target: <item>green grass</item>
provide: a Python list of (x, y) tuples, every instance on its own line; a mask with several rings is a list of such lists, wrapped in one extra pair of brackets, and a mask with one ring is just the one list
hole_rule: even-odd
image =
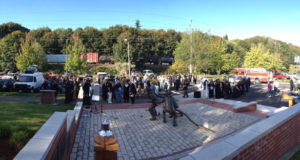
[[(36, 97), (40, 97), (40, 93), (34, 93), (20, 92), (22, 93), (18, 92), (0, 92), (0, 96), (21, 96)], [(57, 99), (64, 99), (64, 94), (58, 94)]]
[(0, 92), (0, 96), (23, 96), (36, 97), (40, 97), (40, 93), (27, 93), (21, 92), (23, 93), (15, 92)]
[[(4, 125), (3, 129), (7, 131), (7, 126), (9, 126), (10, 134), (15, 131), (24, 130), (24, 125), (28, 130), (30, 132), (36, 132), (45, 122), (55, 111), (61, 111), (63, 112), (69, 109), (73, 109), (74, 108), (74, 104), (69, 104), (49, 105), (45, 105), (36, 103), (28, 102), (17, 102), (5, 101), (1, 101), (0, 108), (0, 127)], [(1, 132), (1, 127), (0, 129), (0, 134)]]
[(299, 160), (300, 158), (300, 151), (298, 151), (288, 160)]

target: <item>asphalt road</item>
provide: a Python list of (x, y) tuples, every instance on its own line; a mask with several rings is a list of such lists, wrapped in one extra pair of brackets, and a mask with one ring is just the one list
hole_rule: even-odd
[(278, 96), (273, 95), (272, 97), (268, 97), (267, 90), (267, 84), (264, 84), (252, 85), (249, 92), (238, 98), (233, 99), (245, 102), (255, 101), (259, 104), (275, 107), (277, 108), (285, 106), (286, 108), (288, 105), (288, 101), (283, 99), (283, 95), (282, 97), (284, 91), (289, 91), (289, 84), (287, 83), (280, 83), (279, 87), (280, 93)]

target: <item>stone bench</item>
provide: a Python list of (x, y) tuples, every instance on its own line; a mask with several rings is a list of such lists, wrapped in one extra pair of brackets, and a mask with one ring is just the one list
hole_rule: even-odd
[(233, 106), (232, 111), (232, 112), (236, 113), (245, 112), (252, 111), (256, 111), (257, 107), (257, 103), (255, 102), (250, 102), (248, 103), (240, 104)]

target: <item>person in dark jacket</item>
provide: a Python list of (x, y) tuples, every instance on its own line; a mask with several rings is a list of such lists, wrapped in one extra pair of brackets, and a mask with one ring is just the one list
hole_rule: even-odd
[(231, 87), (229, 82), (228, 81), (224, 79), (223, 83), (222, 84), (222, 90), (224, 99), (229, 99), (231, 97), (232, 93)]
[(108, 84), (107, 80), (104, 80), (102, 86), (102, 97), (103, 101), (107, 101), (108, 95), (108, 86), (107, 82)]
[(83, 93), (84, 91), (83, 96), (83, 105), (90, 105), (91, 104), (90, 97), (90, 88), (91, 86), (90, 81), (91, 80), (87, 79), (84, 84), (83, 87)]
[(189, 97), (188, 94), (188, 84), (189, 84), (187, 80), (188, 79), (184, 79), (183, 86), (184, 93), (183, 98), (188, 97)]
[(129, 102), (129, 90), (130, 88), (128, 80), (124, 85), (124, 89), (123, 96), (124, 102), (127, 103)]
[(65, 96), (65, 103), (69, 103), (71, 100), (70, 95), (71, 97), (71, 85), (69, 79), (67, 78), (64, 82)]
[(45, 90), (49, 89), (48, 79), (45, 79), (42, 85), (42, 89)]
[(222, 98), (221, 85), (221, 84), (219, 79), (216, 80), (215, 89), (215, 97), (218, 98)]
[(134, 104), (135, 100), (135, 98), (137, 91), (136, 93), (136, 88), (134, 84), (131, 82), (129, 82), (129, 95), (131, 100), (131, 104)]
[(79, 78), (77, 78), (75, 79), (74, 88), (74, 99), (77, 100), (78, 98), (78, 96), (80, 88), (80, 83)]
[(208, 85), (209, 93), (209, 98), (214, 98), (214, 90), (215, 86), (213, 81), (212, 79)]
[(290, 91), (292, 92), (294, 89), (294, 83), (292, 77), (290, 80)]
[(55, 90), (55, 99), (56, 99), (59, 89), (58, 85), (56, 81), (57, 80), (53, 80), (52, 84), (51, 85), (51, 90)]

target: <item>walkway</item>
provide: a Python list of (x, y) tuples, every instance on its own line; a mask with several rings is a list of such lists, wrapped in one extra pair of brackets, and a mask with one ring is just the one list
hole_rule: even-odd
[[(110, 127), (113, 132), (117, 136), (120, 147), (118, 154), (118, 159), (122, 160), (133, 159), (178, 159), (188, 154), (193, 149), (199, 146), (221, 138), (256, 122), (262, 118), (252, 115), (232, 113), (230, 110), (197, 102), (198, 101), (184, 101), (178, 96), (176, 97), (180, 100), (180, 109), (190, 116), (195, 122), (206, 126), (216, 132), (212, 132), (203, 128), (198, 128), (190, 122), (188, 121), (186, 117), (177, 117), (178, 127), (172, 127), (172, 120), (169, 118), (167, 123), (162, 123), (162, 116), (160, 115), (156, 121), (150, 121), (150, 115), (147, 109), (150, 104), (118, 105), (104, 105), (105, 110), (103, 114), (97, 113), (91, 113), (89, 110), (85, 109), (82, 115), (81, 120), (76, 135), (75, 141), (70, 159), (94, 159), (94, 149), (93, 145), (94, 141), (93, 135), (100, 129), (101, 124), (101, 120), (103, 117), (107, 118), (111, 122)], [(162, 107), (157, 107), (158, 112), (162, 113)], [(213, 105), (218, 103), (210, 103)], [(123, 107), (125, 109), (119, 109)]]

